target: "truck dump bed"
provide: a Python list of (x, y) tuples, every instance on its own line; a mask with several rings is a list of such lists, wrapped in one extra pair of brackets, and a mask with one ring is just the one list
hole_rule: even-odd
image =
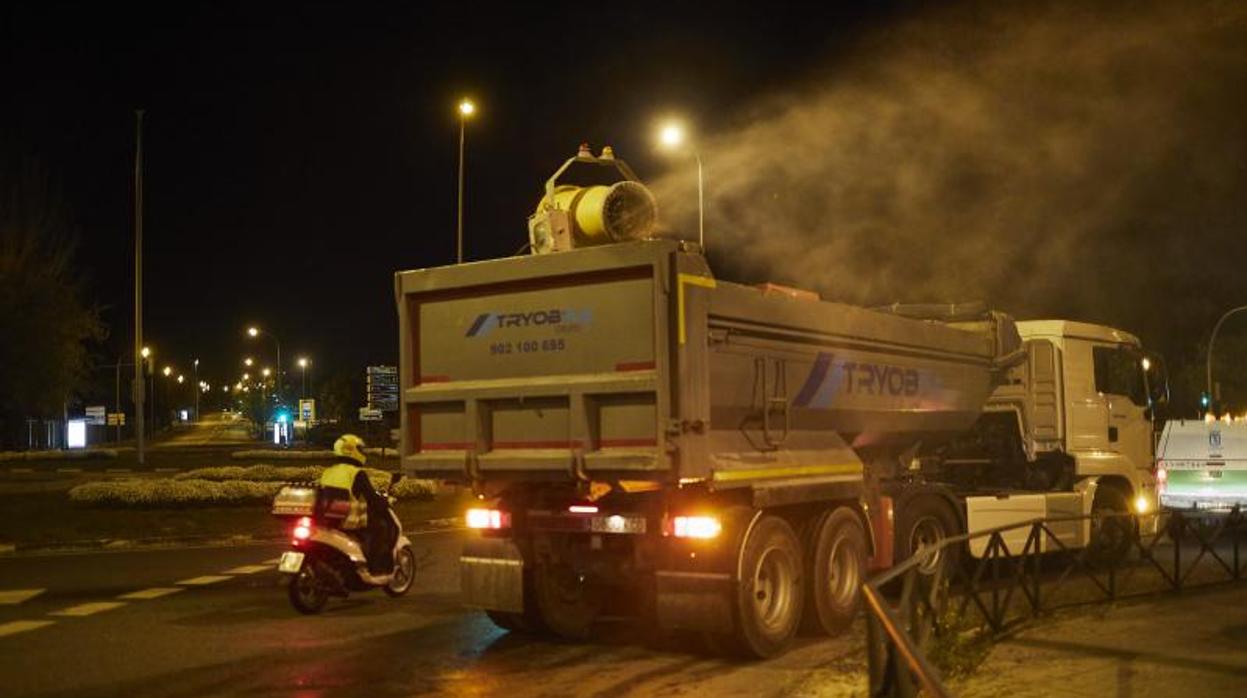
[(397, 273), (396, 285), (401, 341), (402, 454), (405, 471), (419, 476), (470, 482), (499, 479), (700, 482), (723, 488), (792, 479), (860, 480), (863, 462), (894, 458), (920, 441), (938, 439), (970, 428), (991, 391), (1002, 363), (1021, 345), (1011, 319), (998, 314), (957, 326), (816, 300), (780, 289), (745, 286), (714, 280), (701, 254), (683, 251), (678, 242), (653, 240)]

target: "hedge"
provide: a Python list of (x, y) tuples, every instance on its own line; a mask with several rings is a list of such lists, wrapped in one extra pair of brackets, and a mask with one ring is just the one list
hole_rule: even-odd
[(106, 459), (116, 459), (119, 451), (112, 449), (75, 449), (71, 450), (12, 451), (0, 452), (0, 462), (13, 461), (71, 460)]

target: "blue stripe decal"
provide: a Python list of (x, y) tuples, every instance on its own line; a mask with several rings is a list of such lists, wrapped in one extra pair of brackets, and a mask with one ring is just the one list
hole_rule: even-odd
[(467, 337), (473, 337), (477, 335), (485, 324), (491, 317), (491, 313), (485, 313), (478, 316), (465, 335)]
[(832, 364), (833, 355), (828, 353), (820, 353), (816, 359), (809, 375), (794, 400), (794, 405), (803, 407), (808, 406), (821, 387)]

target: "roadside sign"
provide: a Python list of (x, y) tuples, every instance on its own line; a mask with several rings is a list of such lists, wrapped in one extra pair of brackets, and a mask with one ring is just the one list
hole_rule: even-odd
[(106, 406), (89, 406), (85, 408), (85, 423), (91, 425), (106, 425)]
[(299, 421), (310, 422), (315, 421), (315, 399), (299, 399)]
[(383, 414), (381, 410), (367, 407), (361, 407), (359, 410), (359, 421), (381, 421), (383, 418)]
[(123, 413), (107, 413), (107, 426), (125, 426), (126, 422), (124, 411)]
[(397, 411), (399, 399), (398, 370), (396, 366), (368, 366), (366, 370), (366, 403), (368, 408), (383, 411)]

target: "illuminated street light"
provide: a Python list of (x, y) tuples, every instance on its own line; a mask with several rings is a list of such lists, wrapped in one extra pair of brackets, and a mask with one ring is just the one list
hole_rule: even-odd
[[(677, 152), (688, 146), (688, 139), (686, 130), (682, 124), (673, 121), (667, 123), (660, 128), (658, 138), (660, 146), (669, 152)], [(690, 150), (697, 164), (698, 218), (699, 246), (704, 250), (704, 203), (703, 166), (699, 151), (695, 147)]]
[(167, 366), (163, 368), (162, 372), (165, 377), (169, 377), (170, 376), (172, 372), (172, 368), (169, 366)]
[(306, 397), (307, 393), (307, 369), (311, 362), (305, 357), (301, 357), (296, 361), (302, 372), (302, 381), (300, 398), (302, 399)]
[(247, 334), (254, 338), (262, 334), (271, 338), (274, 342), (276, 349), (276, 364), (278, 367), (276, 379), (276, 394), (279, 401), (281, 400), (282, 389), (281, 356), (280, 342), (278, 338), (270, 332), (262, 330), (256, 326), (250, 326), (247, 330)]
[(243, 374), (242, 375), (242, 380), (245, 381), (249, 381), (250, 377), (249, 373), (245, 373)]
[(457, 235), (456, 246), (457, 254), (456, 259), (459, 264), (463, 264), (463, 218), (465, 163), (465, 144), (466, 122), (476, 111), (475, 105), (471, 100), (464, 98), (458, 103), (458, 109), (460, 126), (459, 133), (458, 187)]
[(263, 368), (261, 374), (266, 378), (270, 376), (271, 372), (269, 368)]
[(176, 379), (179, 384), (185, 383), (184, 382), (184, 376), (180, 374), (179, 374)]
[(143, 346), (140, 353), (142, 358), (146, 359), (150, 357), (152, 353), (150, 347)]
[(250, 367), (254, 364), (252, 358), (248, 357), (246, 358), (245, 358), (243, 362), (245, 366)]

